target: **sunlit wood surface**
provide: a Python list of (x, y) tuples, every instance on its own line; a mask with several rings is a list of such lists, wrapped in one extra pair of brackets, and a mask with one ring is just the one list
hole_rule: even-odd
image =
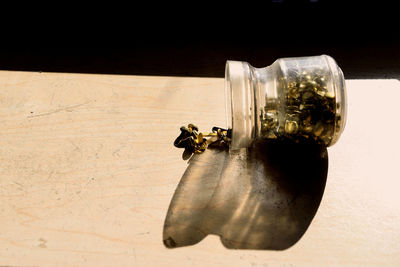
[(328, 150), (329, 166), (327, 183), (320, 207), (308, 230), (300, 241), (288, 250), (278, 251), (230, 250), (223, 247), (217, 236), (209, 236), (197, 245), (175, 249), (166, 249), (162, 242), (163, 223), (173, 194), (187, 165), (181, 158), (182, 150), (172, 147), (173, 140), (179, 133), (179, 127), (192, 121), (205, 131), (216, 125), (225, 126), (224, 79), (69, 74), (13, 72), (1, 71), (0, 76), (0, 215), (0, 265), (23, 266), (310, 266), (339, 265), (400, 265), (400, 164), (399, 116), (400, 82), (395, 80), (348, 80), (349, 113), (346, 129), (338, 143)]

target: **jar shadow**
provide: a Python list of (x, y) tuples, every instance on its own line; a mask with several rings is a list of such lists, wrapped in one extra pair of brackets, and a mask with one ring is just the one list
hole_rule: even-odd
[(186, 246), (198, 243), (209, 234), (219, 235), (224, 247), (237, 249), (283, 250), (292, 246), (300, 239), (309, 226), (319, 206), (325, 187), (328, 168), (328, 157), (326, 148), (315, 144), (298, 144), (286, 142), (265, 142), (257, 144), (251, 148), (233, 151), (210, 149), (201, 154), (196, 154), (191, 158), (171, 201), (165, 221), (163, 235), (164, 245), (169, 248)]

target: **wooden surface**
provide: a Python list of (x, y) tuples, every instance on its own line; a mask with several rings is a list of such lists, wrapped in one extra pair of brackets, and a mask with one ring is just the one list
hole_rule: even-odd
[(210, 236), (195, 246), (173, 249), (166, 249), (162, 242), (163, 225), (170, 201), (187, 165), (181, 158), (182, 151), (173, 147), (172, 143), (182, 125), (193, 122), (203, 129), (225, 124), (223, 79), (33, 73), (2, 71), (0, 75), (0, 116), (2, 124), (0, 131), (0, 265), (25, 266), (244, 266), (379, 265), (400, 266), (400, 187), (398, 105), (400, 97), (400, 82), (395, 80), (348, 80), (349, 113), (346, 129), (338, 143), (328, 150), (329, 156), (328, 180), (320, 208), (306, 233), (300, 241), (288, 250), (278, 251), (228, 250), (222, 246), (217, 236)]

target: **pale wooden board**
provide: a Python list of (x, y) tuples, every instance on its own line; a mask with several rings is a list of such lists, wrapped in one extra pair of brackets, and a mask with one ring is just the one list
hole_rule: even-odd
[(171, 198), (187, 165), (181, 158), (182, 151), (173, 147), (172, 142), (179, 132), (179, 127), (190, 122), (197, 123), (203, 130), (215, 125), (225, 126), (225, 113), (223, 79), (35, 73), (1, 71), (0, 76), (0, 116), (2, 124), (0, 130), (0, 265), (49, 266), (238, 266), (381, 265), (400, 265), (400, 173), (398, 105), (400, 97), (400, 82), (393, 80), (348, 80), (349, 112), (346, 130), (337, 144), (329, 149), (329, 170), (326, 188), (321, 205), (308, 231), (296, 245), (285, 251), (264, 251), (230, 250), (223, 247), (217, 236), (210, 236), (195, 246), (167, 250), (162, 243), (163, 224)]

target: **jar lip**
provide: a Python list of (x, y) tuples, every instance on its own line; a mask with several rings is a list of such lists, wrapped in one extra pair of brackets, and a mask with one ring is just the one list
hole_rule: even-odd
[(228, 127), (232, 129), (232, 136), (230, 145), (231, 149), (238, 149), (250, 146), (254, 138), (254, 125), (255, 121), (254, 106), (254, 91), (251, 84), (252, 73), (251, 72), (251, 66), (246, 62), (228, 60), (226, 63), (225, 74), (225, 83), (226, 105)]
[(231, 94), (230, 75), (230, 70), (229, 66), (231, 61), (226, 61), (225, 68), (225, 81), (224, 85), (225, 93), (225, 99), (226, 119), (226, 125), (227, 129), (231, 129), (232, 127), (232, 103)]

